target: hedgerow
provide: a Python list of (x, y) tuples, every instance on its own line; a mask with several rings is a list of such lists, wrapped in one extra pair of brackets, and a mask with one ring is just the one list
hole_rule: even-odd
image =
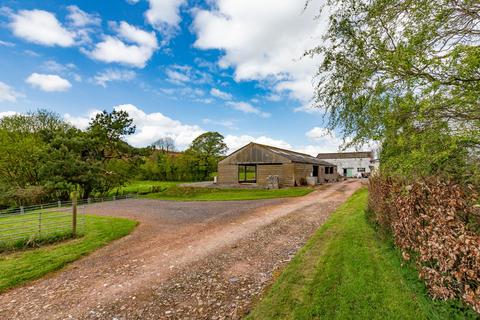
[(419, 180), (415, 182), (376, 175), (370, 179), (370, 187), (369, 208), (375, 221), (381, 228), (390, 232), (397, 247), (402, 251), (402, 255), (405, 260), (411, 260), (418, 267), (420, 278), (424, 280), (433, 298), (446, 299), (460, 298), (480, 313), (480, 206), (478, 202), (478, 194), (472, 186), (466, 186), (432, 177)]

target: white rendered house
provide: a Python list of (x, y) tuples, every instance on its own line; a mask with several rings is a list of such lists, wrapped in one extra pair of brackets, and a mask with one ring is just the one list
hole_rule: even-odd
[(357, 177), (363, 174), (369, 174), (373, 171), (378, 167), (378, 161), (375, 160), (372, 151), (363, 151), (359, 152), (351, 152), (329, 153), (321, 153), (317, 155), (317, 158), (328, 162), (336, 165), (338, 174), (344, 177)]

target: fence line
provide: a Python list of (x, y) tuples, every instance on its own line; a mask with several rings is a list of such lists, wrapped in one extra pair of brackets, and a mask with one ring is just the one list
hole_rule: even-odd
[(133, 195), (124, 195), (101, 198), (82, 199), (70, 201), (60, 201), (56, 202), (30, 206), (23, 206), (16, 208), (12, 208), (0, 211), (0, 252), (9, 249), (34, 243), (39, 243), (52, 241), (56, 239), (63, 239), (81, 234), (85, 231), (85, 217), (87, 208), (89, 204), (127, 199), (136, 197)]

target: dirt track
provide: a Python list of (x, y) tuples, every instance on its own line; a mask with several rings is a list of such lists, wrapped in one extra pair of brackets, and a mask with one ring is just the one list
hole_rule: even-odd
[(248, 312), (252, 302), (270, 282), (275, 271), (285, 265), (303, 243), (323, 223), (330, 213), (361, 185), (357, 180), (323, 186), (307, 196), (299, 198), (251, 201), (211, 202), (177, 202), (150, 200), (127, 200), (93, 205), (88, 209), (88, 213), (130, 217), (141, 222), (132, 234), (121, 239), (52, 275), (0, 295), (0, 319), (161, 319), (165, 318), (206, 319), (238, 318)]

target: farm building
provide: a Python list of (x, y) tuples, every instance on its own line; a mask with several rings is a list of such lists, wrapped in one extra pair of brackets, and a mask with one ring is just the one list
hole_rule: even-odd
[(217, 184), (255, 184), (261, 186), (268, 186), (267, 176), (278, 176), (278, 181), (279, 187), (288, 187), (305, 185), (308, 177), (317, 177), (317, 181), (320, 183), (327, 181), (334, 181), (338, 178), (336, 171), (335, 165), (306, 154), (255, 143), (250, 143), (234, 152), (218, 163)]
[(329, 162), (337, 166), (338, 174), (344, 177), (356, 177), (360, 175), (367, 175), (371, 173), (378, 164), (374, 159), (372, 151), (362, 151), (360, 152), (351, 152), (329, 153), (321, 153), (317, 155), (318, 159)]

